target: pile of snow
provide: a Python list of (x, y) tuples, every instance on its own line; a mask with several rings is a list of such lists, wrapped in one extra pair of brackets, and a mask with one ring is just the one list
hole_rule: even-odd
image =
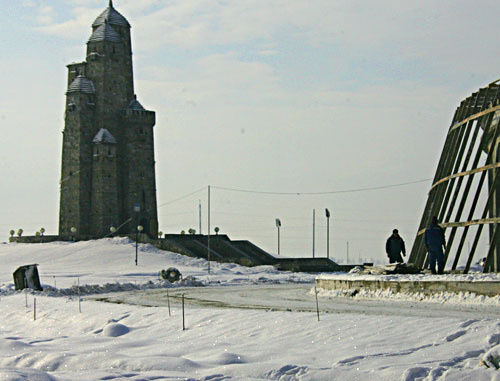
[(128, 327), (122, 324), (116, 323), (113, 323), (106, 325), (103, 330), (103, 335), (110, 337), (116, 337), (121, 336), (127, 334), (130, 330)]
[[(163, 281), (159, 275), (161, 270), (171, 267), (177, 268), (182, 274), (184, 281), (176, 284), (178, 286), (227, 285), (267, 283), (300, 282), (313, 282), (315, 276), (309, 274), (281, 272), (270, 266), (245, 267), (236, 264), (211, 262), (211, 275), (208, 274), (207, 261), (161, 250), (149, 244), (138, 244), (138, 266), (135, 265), (135, 257), (136, 243), (127, 238), (118, 237), (92, 241), (70, 242), (58, 242), (39, 244), (23, 244), (13, 243), (0, 246), (0, 292), (12, 291), (14, 287), (12, 273), (21, 265), (37, 263), (41, 281), (46, 293), (50, 295), (76, 295), (79, 289), (80, 294), (100, 293), (118, 291), (127, 291), (172, 286), (167, 282)], [(79, 281), (80, 287), (76, 288)]]
[[(372, 299), (391, 300), (415, 302), (440, 303), (470, 304), (483, 305), (500, 305), (500, 295), (492, 296), (478, 295), (472, 292), (451, 292), (443, 291), (429, 295), (423, 292), (399, 291), (389, 288), (372, 290), (364, 288), (326, 290), (317, 288), (318, 296), (330, 298), (345, 297), (360, 299)], [(500, 273), (446, 274), (439, 275), (425, 274), (398, 274), (382, 275), (360, 274), (356, 272), (346, 273), (322, 274), (316, 278), (320, 280), (357, 281), (382, 281), (405, 282), (411, 281), (426, 282), (447, 281), (470, 282), (500, 282)], [(311, 289), (311, 294), (315, 291)]]
[[(444, 303), (465, 304), (500, 306), (500, 295), (490, 297), (469, 292), (461, 292), (457, 293), (441, 291), (441, 292), (428, 295), (422, 292), (399, 292), (390, 288), (386, 289), (369, 290), (364, 288), (360, 289), (348, 289), (326, 290), (317, 288), (318, 297), (332, 298), (345, 297), (357, 299), (376, 299), (415, 302), (436, 303), (440, 304)], [(314, 289), (312, 289), (310, 294), (314, 294)]]
[(391, 274), (383, 275), (361, 274), (354, 272), (352, 273), (342, 273), (322, 274), (317, 277), (319, 279), (330, 280), (353, 281), (402, 281), (417, 281), (421, 282), (430, 281), (450, 281), (473, 282), (478, 282), (493, 281), (500, 282), (500, 273), (480, 273), (458, 274), (443, 274), (439, 275), (429, 274)]

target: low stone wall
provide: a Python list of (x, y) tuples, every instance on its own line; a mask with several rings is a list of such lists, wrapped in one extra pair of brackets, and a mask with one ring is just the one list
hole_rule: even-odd
[(383, 289), (390, 289), (396, 292), (407, 292), (416, 293), (420, 292), (429, 295), (444, 292), (456, 293), (465, 292), (474, 293), (478, 295), (495, 296), (500, 294), (500, 282), (496, 281), (460, 281), (436, 280), (408, 281), (401, 280), (397, 281), (375, 280), (322, 279), (316, 278), (316, 288), (327, 290), (358, 290), (365, 289), (373, 291)]
[(44, 235), (43, 237), (41, 236), (25, 236), (17, 237), (19, 236), (9, 237), (9, 242), (12, 243), (43, 243), (52, 242), (60, 240), (59, 236), (57, 235)]

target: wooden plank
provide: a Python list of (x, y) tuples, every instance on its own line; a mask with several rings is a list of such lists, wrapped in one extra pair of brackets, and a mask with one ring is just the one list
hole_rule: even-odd
[[(485, 218), (493, 201), (493, 196), (495, 192), (497, 181), (500, 176), (497, 176), (499, 170), (495, 170), (493, 176), (492, 183), (488, 189), (488, 198), (485, 207), (483, 211), (482, 218)], [(471, 252), (469, 253), (469, 257), (467, 261), (466, 267), (463, 271), (468, 272), (473, 257), (484, 225), (479, 225)], [(500, 124), (498, 119), (493, 118), (496, 124), (492, 139), (494, 143), (497, 139), (500, 132)], [(495, 148), (492, 143), (489, 148), (488, 156), (485, 163), (493, 162), (493, 156), (495, 152)], [(479, 197), (480, 188), (486, 177), (486, 172), (482, 172), (481, 177), (480, 184), (474, 200), (474, 204), (476, 204)]]
[[(484, 218), (468, 221), (442, 223), (438, 225), (442, 227), (442, 228), (455, 227), (463, 227), (476, 225), (495, 224), (500, 223), (500, 217), (493, 217), (491, 218)], [(424, 234), (426, 229), (423, 229), (418, 232), (418, 235), (422, 235)]]
[(463, 125), (471, 120), (476, 119), (480, 117), (496, 111), (500, 109), (500, 104), (496, 106), (492, 107), (478, 113), (474, 114), (463, 120), (455, 124), (450, 128), (449, 133), (450, 133)]
[[(472, 186), (474, 176), (468, 176), (466, 186), (455, 217), (456, 222), (460, 221), (464, 209), (467, 201), (469, 192)], [(468, 232), (469, 228), (467, 225), (463, 231), (454, 261), (452, 266), (452, 270), (456, 269)], [(483, 133), (472, 166), (474, 169), (478, 165), (482, 152), (482, 146), (486, 139), (487, 134)], [(476, 195), (470, 208), (467, 220), (472, 220), (478, 200), (481, 189), (481, 181), (476, 191)], [(486, 121), (484, 127), (484, 131), (487, 131), (495, 120), (492, 116), (496, 114), (490, 114), (485, 117)], [(448, 245), (452, 245), (457, 229), (455, 226), (450, 234), (450, 238), (448, 241)], [(447, 248), (448, 253), (451, 248), (451, 246)], [(459, 178), (464, 180), (464, 177)]]
[(440, 180), (436, 183), (432, 185), (431, 190), (438, 185), (447, 181), (458, 177), (467, 176), (485, 171), (492, 170), (490, 169), (500, 168), (500, 161), (499, 163), (495, 163), (477, 168), (471, 170), (458, 173), (446, 177)]

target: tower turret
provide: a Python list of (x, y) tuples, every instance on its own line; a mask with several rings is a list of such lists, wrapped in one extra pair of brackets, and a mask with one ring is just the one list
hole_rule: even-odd
[(64, 237), (69, 237), (71, 227), (75, 227), (80, 234), (84, 235), (88, 234), (88, 213), (90, 205), (90, 188), (92, 164), (90, 147), (86, 144), (91, 138), (92, 130), (95, 123), (95, 87), (93, 82), (82, 74), (78, 74), (68, 87), (66, 97), (65, 128), (63, 132), (63, 145), (61, 179), (60, 234)]

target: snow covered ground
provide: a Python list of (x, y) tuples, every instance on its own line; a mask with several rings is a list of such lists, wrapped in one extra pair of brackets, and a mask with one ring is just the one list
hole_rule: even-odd
[[(137, 305), (106, 303), (94, 300), (91, 293), (138, 290), (138, 294), (163, 292), (157, 288), (169, 286), (158, 282), (158, 271), (174, 265), (185, 275), (195, 277), (181, 286), (208, 284), (215, 294), (220, 290), (268, 287), (261, 295), (272, 292), (271, 284), (281, 288), (312, 285), (314, 275), (281, 273), (268, 266), (249, 268), (228, 264), (212, 264), (212, 274), (207, 276), (205, 261), (160, 251), (148, 245), (140, 245), (139, 266), (135, 267), (135, 244), (124, 238), (88, 242), (37, 244), (6, 244), (0, 246), (0, 380), (159, 380), (439, 380), (500, 380), (500, 373), (497, 369), (500, 347), (500, 320), (490, 313), (481, 314), (481, 306), (475, 306), (475, 318), (456, 313), (449, 317), (446, 307), (431, 316), (412, 312), (411, 303), (399, 309), (391, 301), (392, 314), (338, 311), (334, 313), (321, 313), (319, 322), (314, 311), (303, 312), (225, 308), (188, 304), (186, 312), (186, 330), (182, 331), (182, 316), (178, 299), (172, 299), (170, 317), (167, 306), (147, 307)], [(12, 273), (18, 266), (38, 262), (42, 284), (49, 286), (43, 293), (13, 292)], [(79, 313), (76, 284), (78, 277), (84, 297)], [(36, 296), (37, 316), (33, 320), (33, 305)], [(441, 304), (433, 305), (439, 311)]]

